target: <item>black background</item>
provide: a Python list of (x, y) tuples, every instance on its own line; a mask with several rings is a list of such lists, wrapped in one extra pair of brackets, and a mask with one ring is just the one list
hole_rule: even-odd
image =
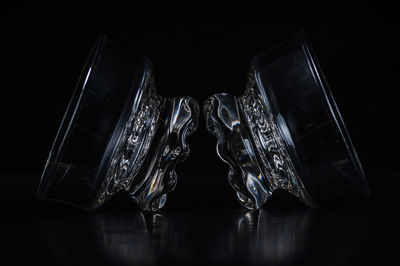
[[(359, 261), (371, 263), (391, 258), (394, 221), (398, 208), (397, 188), (399, 184), (398, 151), (400, 147), (398, 135), (400, 113), (397, 93), (400, 82), (399, 26), (398, 9), (388, 6), (374, 6), (310, 8), (269, 7), (256, 4), (244, 6), (227, 2), (220, 4), (192, 6), (181, 12), (182, 4), (133, 4), (126, 8), (109, 2), (107, 6), (60, 5), (56, 6), (25, 4), (5, 8), (0, 18), (1, 30), (1, 84), (1, 165), (0, 196), (6, 217), (4, 231), (8, 233), (2, 246), (3, 257), (13, 262), (23, 262), (33, 259), (44, 263), (49, 255), (51, 263), (76, 262), (84, 252), (60, 256), (51, 254), (61, 249), (43, 251), (40, 247), (28, 252), (20, 250), (20, 241), (26, 249), (37, 244), (43, 231), (27, 226), (24, 220), (35, 221), (43, 228), (47, 222), (54, 227), (61, 227), (55, 220), (61, 219), (67, 228), (56, 231), (45, 231), (47, 236), (55, 238), (73, 231), (65, 222), (75, 216), (74, 226), (87, 225), (89, 219), (97, 219), (70, 208), (37, 201), (34, 195), (40, 174), (55, 134), (87, 56), (98, 34), (103, 33), (116, 42), (150, 58), (154, 66), (158, 91), (164, 96), (192, 96), (201, 103), (212, 94), (225, 91), (235, 95), (241, 95), (245, 86), (249, 61), (252, 57), (276, 44), (300, 29), (304, 29), (319, 60), (353, 140), (371, 187), (372, 196), (358, 207), (331, 210), (327, 216), (320, 216), (317, 227), (356, 228), (364, 224), (372, 235), (369, 239), (348, 237), (344, 240), (336, 239), (334, 249), (344, 241), (354, 241), (354, 246), (364, 242), (353, 257), (331, 256), (341, 264), (353, 264)], [(169, 195), (164, 215), (169, 217), (168, 232), (183, 237), (175, 243), (185, 243), (200, 251), (183, 256), (176, 256), (159, 243), (171, 239), (154, 231), (146, 241), (156, 241), (158, 249), (145, 257), (149, 259), (157, 256), (169, 261), (206, 263), (236, 261), (234, 253), (215, 259), (208, 250), (199, 248), (209, 245), (205, 234), (199, 240), (187, 239), (187, 231), (196, 230), (200, 233), (211, 233), (204, 229), (214, 225), (220, 228), (235, 215), (218, 216), (220, 210), (232, 209), (235, 214), (238, 209), (231, 189), (226, 181), (227, 167), (217, 159), (215, 152), (215, 139), (207, 133), (202, 115), (198, 131), (190, 137), (191, 156), (176, 168), (179, 176), (177, 189)], [(127, 212), (138, 213), (125, 196), (121, 194), (112, 201), (96, 214), (115, 226), (115, 217)], [(277, 218), (291, 220), (292, 213), (304, 208), (293, 199), (285, 198), (296, 210), (272, 201), (268, 207), (274, 209), (286, 209), (285, 214), (278, 213)], [(122, 262), (115, 258), (102, 260), (89, 252), (85, 259), (98, 262)], [(196, 226), (187, 228), (181, 213), (186, 213)], [(315, 245), (300, 254), (301, 259), (319, 246)], [(256, 257), (255, 263), (272, 261), (262, 256)], [(368, 252), (373, 260), (362, 259), (363, 254)], [(80, 240), (69, 238), (63, 240), (72, 244)], [(362, 215), (346, 216), (362, 209)], [(377, 218), (366, 222), (363, 215)], [(138, 262), (160, 262), (157, 258)], [(41, 219), (49, 214), (54, 220)], [(82, 235), (88, 245), (90, 237)], [(229, 243), (243, 240), (240, 236)], [(15, 231), (6, 228), (13, 224)], [(125, 241), (143, 241), (133, 238)], [(332, 238), (335, 234), (331, 233), (326, 238)], [(124, 223), (121, 230), (127, 230)]]

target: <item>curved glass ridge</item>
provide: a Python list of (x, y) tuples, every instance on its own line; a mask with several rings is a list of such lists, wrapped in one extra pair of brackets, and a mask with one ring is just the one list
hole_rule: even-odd
[(364, 173), (343, 121), (319, 66), (303, 33), (301, 32), (277, 46), (253, 58), (250, 67), (247, 89), (242, 96), (236, 97), (226, 94), (214, 95), (207, 100), (204, 107), (208, 130), (218, 138), (217, 151), (220, 158), (230, 165), (229, 180), (236, 192), (240, 203), (250, 209), (258, 209), (266, 202), (275, 189), (285, 189), (310, 206), (316, 206), (332, 200), (346, 199), (369, 193)]
[(54, 200), (89, 210), (99, 208), (111, 195), (123, 189), (130, 194), (142, 209), (156, 211), (164, 205), (167, 193), (175, 187), (176, 181), (175, 165), (189, 155), (189, 149), (185, 138), (197, 129), (199, 108), (195, 100), (189, 97), (165, 98), (159, 95), (156, 90), (150, 60), (144, 57), (133, 56), (125, 49), (102, 35), (98, 39), (88, 59), (58, 131), (43, 172), (38, 191), (38, 198)]

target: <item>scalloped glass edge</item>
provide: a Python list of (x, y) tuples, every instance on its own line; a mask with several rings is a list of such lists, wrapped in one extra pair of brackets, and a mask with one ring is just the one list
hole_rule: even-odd
[[(188, 97), (180, 97), (168, 98), (160, 96), (157, 92), (154, 81), (154, 76), (150, 60), (146, 58), (140, 84), (133, 96), (134, 100), (127, 117), (124, 122), (122, 116), (106, 149), (95, 178), (96, 182), (101, 181), (100, 188), (89, 206), (83, 205), (57, 197), (47, 198), (47, 191), (56, 181), (54, 170), (59, 163), (64, 145), (69, 145), (64, 141), (71, 133), (71, 126), (74, 122), (87, 82), (90, 78), (92, 66), (94, 65), (105, 42), (110, 40), (104, 35), (100, 35), (92, 49), (68, 105), (50, 150), (37, 190), (37, 198), (59, 202), (88, 210), (95, 210), (114, 194), (122, 190), (127, 191), (143, 211), (156, 211), (163, 207), (166, 201), (167, 193), (173, 190), (177, 184), (176, 164), (185, 160), (189, 154), (189, 148), (186, 138), (196, 130), (198, 125), (199, 106), (195, 99)], [(111, 160), (106, 154), (111, 153)]]
[(164, 206), (168, 193), (174, 189), (177, 183), (177, 175), (175, 171), (175, 166), (187, 158), (190, 151), (186, 138), (196, 130), (198, 125), (199, 105), (192, 97), (185, 97), (164, 98), (157, 93), (151, 68), (147, 71), (144, 85), (138, 93), (139, 97), (139, 104), (133, 108), (118, 143), (105, 179), (99, 193), (98, 205), (100, 205), (111, 196), (121, 190), (127, 191), (138, 205), (144, 210), (156, 211)]
[[(318, 207), (319, 205), (313, 198), (302, 181), (302, 177), (296, 170), (292, 156), (293, 150), (289, 151), (286, 142), (287, 137), (281, 130), (279, 120), (284, 118), (280, 116), (279, 111), (277, 116), (273, 115), (269, 108), (271, 108), (264, 89), (260, 83), (259, 72), (256, 66), (257, 56), (251, 61), (245, 93), (239, 97), (224, 93), (213, 95), (206, 100), (203, 106), (203, 110), (206, 120), (206, 126), (209, 132), (217, 138), (216, 152), (219, 158), (229, 166), (228, 180), (236, 193), (236, 197), (240, 204), (251, 210), (260, 209), (268, 200), (276, 189), (280, 189), (288, 191), (310, 207)], [(360, 162), (347, 130), (332, 94), (304, 33), (302, 30), (294, 35), (300, 43), (310, 65), (310, 70), (319, 84), (323, 98), (323, 102), (334, 125), (344, 145), (351, 163), (356, 172), (357, 177), (355, 181), (365, 195), (369, 195), (369, 188)]]

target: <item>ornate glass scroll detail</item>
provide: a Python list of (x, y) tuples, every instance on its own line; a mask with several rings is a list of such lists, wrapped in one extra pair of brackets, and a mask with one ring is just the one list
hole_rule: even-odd
[(236, 191), (237, 197), (240, 203), (247, 208), (252, 210), (261, 208), (276, 189), (285, 189), (306, 203), (312, 205), (308, 195), (301, 181), (297, 175), (274, 116), (267, 109), (258, 92), (253, 73), (250, 73), (246, 91), (240, 98), (226, 94), (218, 94), (209, 98), (204, 105), (204, 111), (206, 118), (206, 124), (209, 131), (218, 138), (217, 149), (218, 156), (229, 165), (230, 170), (228, 176), (229, 182)]
[(112, 195), (121, 190), (128, 191), (132, 197), (142, 209), (155, 211), (164, 206), (166, 199), (166, 193), (170, 192), (176, 186), (177, 176), (174, 169), (176, 164), (186, 158), (189, 153), (189, 147), (186, 142), (186, 137), (197, 129), (199, 108), (197, 102), (190, 97), (164, 98), (159, 95), (156, 90), (151, 69), (146, 75), (144, 84), (136, 99), (113, 157), (99, 196), (99, 205)]

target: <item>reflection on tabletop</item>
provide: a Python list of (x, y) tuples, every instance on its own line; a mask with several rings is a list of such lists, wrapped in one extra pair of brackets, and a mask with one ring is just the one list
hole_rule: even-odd
[(168, 261), (189, 262), (196, 258), (200, 261), (222, 262), (229, 261), (243, 263), (258, 263), (262, 262), (276, 264), (286, 263), (313, 262), (326, 263), (326, 260), (334, 261), (340, 258), (345, 261), (359, 252), (357, 248), (364, 245), (370, 240), (370, 231), (371, 221), (362, 217), (354, 217), (350, 215), (340, 216), (328, 214), (321, 215), (310, 209), (305, 209), (286, 211), (273, 211), (261, 210), (254, 212), (247, 212), (242, 209), (238, 209), (234, 211), (217, 211), (208, 215), (190, 212), (186, 213), (143, 214), (141, 211), (131, 215), (111, 216), (100, 214), (96, 215), (94, 221), (96, 234), (103, 253), (109, 261), (121, 263), (160, 263)]

